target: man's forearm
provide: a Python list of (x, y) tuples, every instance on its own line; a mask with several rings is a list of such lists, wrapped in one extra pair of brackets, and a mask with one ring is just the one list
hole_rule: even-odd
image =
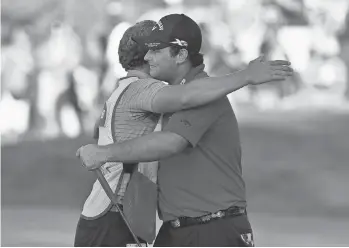
[(188, 143), (181, 137), (173, 133), (165, 132), (155, 132), (148, 135), (142, 137), (119, 143), (116, 143), (105, 146), (99, 146), (99, 154), (101, 162), (117, 162), (130, 163), (147, 162), (160, 160), (171, 156), (182, 151), (187, 147)]
[(185, 109), (203, 105), (221, 98), (225, 96), (230, 93), (240, 89), (248, 84), (248, 81), (246, 75), (246, 71), (242, 70), (241, 71), (219, 77), (209, 77), (205, 78), (197, 79), (185, 85), (183, 100), (184, 107)]
[(155, 96), (152, 103), (152, 112), (161, 113), (175, 112), (204, 105), (221, 98), (228, 94), (237, 90), (247, 85), (248, 80), (246, 78), (247, 71), (243, 70), (238, 72), (219, 77), (209, 77), (198, 79), (196, 79), (189, 83), (184, 85), (178, 85), (165, 87), (158, 92)]

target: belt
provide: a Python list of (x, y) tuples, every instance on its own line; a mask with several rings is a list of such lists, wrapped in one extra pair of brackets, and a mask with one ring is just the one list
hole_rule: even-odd
[(246, 214), (246, 208), (243, 208), (234, 206), (229, 208), (225, 210), (221, 210), (217, 212), (198, 217), (180, 217), (174, 220), (170, 221), (169, 220), (170, 225), (174, 228), (176, 228), (194, 225), (203, 224), (210, 222), (210, 221), (228, 217), (231, 217), (238, 216)]

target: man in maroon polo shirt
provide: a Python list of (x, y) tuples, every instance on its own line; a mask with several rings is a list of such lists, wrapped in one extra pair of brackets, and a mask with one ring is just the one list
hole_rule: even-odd
[[(98, 168), (101, 163), (116, 161), (127, 163), (142, 162), (160, 160), (158, 175), (159, 197), (159, 211), (160, 217), (164, 222), (155, 241), (155, 246), (254, 246), (252, 231), (246, 212), (245, 184), (242, 177), (241, 158), (241, 150), (237, 120), (226, 96), (218, 100), (206, 105), (170, 114), (164, 115), (163, 131), (149, 134), (139, 138), (105, 146), (89, 145), (81, 148), (78, 153), (84, 164), (90, 169)], [(191, 19), (184, 15), (174, 14), (163, 17), (154, 28), (150, 36), (134, 39), (140, 44), (144, 44), (150, 49), (144, 58), (150, 64), (150, 73), (152, 77), (168, 82), (172, 85), (185, 84), (195, 79), (208, 77), (204, 71), (203, 56), (199, 53), (201, 46), (201, 31), (197, 24)], [(217, 78), (217, 83), (225, 78)]]

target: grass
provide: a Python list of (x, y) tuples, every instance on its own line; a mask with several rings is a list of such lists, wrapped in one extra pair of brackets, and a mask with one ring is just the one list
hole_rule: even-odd
[[(265, 113), (238, 113), (243, 151), (243, 171), (247, 186), (248, 208), (250, 219), (254, 229), (257, 246), (340, 246), (349, 245), (349, 199), (348, 194), (349, 184), (346, 180), (349, 176), (349, 115), (322, 113)], [(94, 175), (84, 170), (75, 157), (75, 152), (79, 146), (93, 141), (85, 136), (74, 140), (62, 139), (47, 141), (24, 142), (16, 145), (2, 147), (1, 185), (2, 189), (2, 246), (72, 246), (75, 228), (81, 207), (92, 186)]]

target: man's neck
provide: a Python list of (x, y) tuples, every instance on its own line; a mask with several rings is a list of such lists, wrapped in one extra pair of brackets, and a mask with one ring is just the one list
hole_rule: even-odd
[(189, 72), (192, 68), (192, 67), (188, 65), (184, 65), (179, 67), (176, 73), (176, 77), (168, 83), (170, 83), (172, 85), (179, 85), (183, 79)]
[(201, 73), (205, 73), (202, 75), (207, 76), (207, 75), (204, 71), (205, 65), (203, 64), (200, 65), (195, 67), (193, 67), (191, 66), (186, 68), (186, 70), (182, 69), (182, 71), (178, 71), (177, 74), (178, 75), (174, 81), (172, 82), (175, 82), (171, 85), (177, 85), (182, 83), (186, 83), (191, 81), (196, 78), (195, 77)]

